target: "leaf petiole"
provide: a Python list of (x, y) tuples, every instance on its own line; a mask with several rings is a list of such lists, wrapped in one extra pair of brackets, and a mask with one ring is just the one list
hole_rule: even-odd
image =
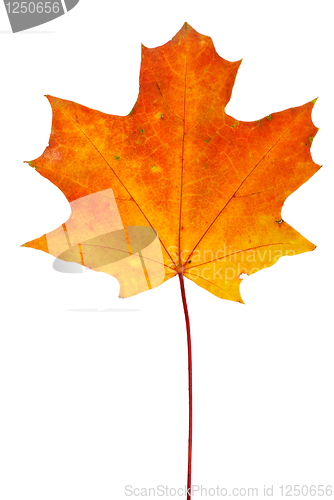
[(182, 299), (185, 318), (187, 334), (188, 361), (188, 376), (189, 398), (189, 427), (188, 450), (188, 461), (187, 484), (187, 500), (191, 499), (191, 477), (192, 455), (192, 357), (191, 342), (190, 323), (185, 291), (183, 271), (178, 274), (179, 276), (180, 286)]

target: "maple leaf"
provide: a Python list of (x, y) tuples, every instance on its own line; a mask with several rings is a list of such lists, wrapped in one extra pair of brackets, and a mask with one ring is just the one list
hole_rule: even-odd
[(179, 277), (187, 330), (189, 393), (188, 490), (191, 486), (192, 421), (192, 368), (190, 326), (184, 283), (185, 276), (218, 297), (242, 302), (239, 289), (242, 273), (251, 274), (274, 264), (281, 256), (293, 255), (312, 250), (316, 247), (281, 219), (281, 210), (285, 199), (321, 167), (312, 162), (310, 148), (317, 129), (310, 120), (314, 101), (250, 122), (238, 121), (225, 113), (240, 62), (229, 62), (220, 57), (215, 50), (211, 39), (198, 33), (185, 23), (182, 28), (170, 42), (153, 50), (142, 46), (139, 95), (135, 106), (127, 116), (113, 116), (58, 98), (47, 96), (52, 108), (52, 128), (49, 144), (42, 156), (29, 163), (43, 176), (60, 188), (70, 203), (72, 212), (68, 221), (53, 231), (29, 242), (24, 246), (42, 250), (58, 257), (54, 267), (59, 268), (59, 260), (74, 262), (108, 273), (117, 278), (120, 284), (120, 296), (128, 297), (157, 286), (175, 276)]
[[(250, 122), (237, 121), (225, 113), (240, 62), (229, 62), (220, 57), (215, 50), (211, 38), (199, 34), (186, 23), (172, 40), (164, 45), (153, 49), (142, 47), (139, 96), (133, 110), (126, 116), (111, 116), (63, 99), (47, 96), (53, 111), (51, 137), (43, 155), (29, 163), (43, 176), (59, 187), (71, 204), (72, 214), (68, 222), (55, 231), (29, 242), (25, 246), (43, 250), (63, 259), (80, 263), (116, 276), (121, 285), (120, 296), (127, 297), (156, 286), (180, 273), (220, 298), (242, 302), (239, 289), (241, 273), (251, 274), (275, 263), (279, 257), (312, 250), (316, 247), (281, 219), (281, 210), (285, 199), (320, 168), (311, 160), (310, 147), (317, 130), (310, 119), (314, 101)], [(82, 242), (112, 230), (124, 228), (128, 255), (133, 255), (126, 228), (136, 226), (150, 226), (158, 233), (161, 247), (141, 258), (140, 265), (128, 265), (127, 259), (117, 265), (99, 266), (100, 256), (89, 264), (88, 247)], [(78, 200), (107, 190), (114, 203), (107, 223), (88, 232), (83, 226), (78, 234), (77, 220)], [(76, 252), (65, 252), (71, 239), (69, 226), (74, 226), (77, 232), (71, 244), (79, 246)], [(96, 245), (95, 253), (108, 250), (108, 245)], [(130, 275), (135, 266), (140, 268), (135, 277)], [(155, 262), (154, 271), (146, 271)]]

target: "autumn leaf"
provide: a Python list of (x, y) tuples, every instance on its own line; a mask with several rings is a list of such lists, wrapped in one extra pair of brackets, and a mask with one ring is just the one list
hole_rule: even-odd
[(184, 276), (218, 297), (242, 302), (239, 289), (242, 273), (251, 274), (272, 265), (281, 257), (313, 250), (315, 246), (282, 219), (281, 210), (286, 198), (313, 175), (320, 167), (313, 162), (310, 151), (312, 141), (318, 129), (312, 123), (311, 114), (315, 101), (249, 122), (238, 121), (225, 113), (241, 61), (229, 62), (218, 55), (210, 38), (198, 33), (185, 23), (174, 38), (163, 46), (151, 49), (142, 46), (139, 95), (136, 104), (127, 116), (112, 116), (57, 97), (47, 96), (53, 111), (51, 137), (43, 155), (28, 163), (62, 191), (71, 205), (72, 213), (68, 221), (54, 231), (29, 242), (25, 246), (45, 251), (65, 261), (74, 262), (114, 275), (120, 283), (120, 296), (128, 297), (157, 286), (174, 276), (179, 275), (187, 328), (189, 363), (189, 430), (188, 487), (191, 483), (192, 378), (190, 327), (183, 280)]
[[(275, 113), (254, 122), (237, 121), (225, 113), (240, 62), (228, 62), (218, 55), (210, 38), (199, 34), (186, 23), (173, 39), (164, 45), (153, 49), (142, 47), (139, 96), (133, 110), (125, 117), (108, 115), (69, 101), (47, 96), (53, 111), (52, 129), (49, 144), (42, 156), (29, 163), (43, 176), (59, 187), (71, 204), (81, 198), (107, 190), (114, 194), (120, 221), (119, 227), (150, 226), (158, 233), (162, 250), (164, 274), (163, 279), (154, 280), (159, 284), (180, 273), (220, 298), (242, 301), (239, 289), (241, 273), (251, 274), (276, 262), (279, 257), (312, 250), (316, 247), (281, 219), (281, 210), (285, 199), (320, 168), (311, 160), (310, 147), (317, 130), (310, 118), (315, 100), (298, 107)], [(126, 297), (155, 286), (143, 278), (139, 286), (128, 286), (113, 266), (109, 273), (117, 276), (121, 284), (121, 296)], [(51, 253), (58, 257), (59, 253), (48, 246), (49, 235), (45, 235), (24, 245)], [(85, 250), (79, 262), (86, 262)], [(85, 234), (80, 234), (81, 242), (87, 238)], [(59, 235), (65, 231), (60, 227)]]

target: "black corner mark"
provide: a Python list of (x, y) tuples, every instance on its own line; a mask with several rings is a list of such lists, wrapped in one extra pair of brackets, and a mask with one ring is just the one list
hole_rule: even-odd
[(79, 0), (65, 0), (65, 3), (67, 11), (68, 11), (74, 8), (79, 2)]
[(67, 12), (75, 7), (79, 2), (79, 0), (17, 0), (4, 0), (4, 2), (11, 26), (13, 33), (23, 31), (48, 22), (59, 17), (65, 13), (63, 5), (64, 5)]

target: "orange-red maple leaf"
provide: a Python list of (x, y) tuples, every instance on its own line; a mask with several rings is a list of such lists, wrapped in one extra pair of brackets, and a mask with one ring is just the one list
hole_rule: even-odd
[[(310, 147), (317, 130), (311, 120), (311, 111), (315, 101), (268, 116), (253, 122), (237, 121), (225, 113), (240, 62), (229, 62), (220, 57), (215, 50), (211, 38), (201, 35), (185, 24), (171, 41), (160, 47), (149, 49), (143, 46), (139, 95), (133, 110), (126, 116), (108, 115), (69, 101), (47, 96), (53, 111), (52, 129), (49, 144), (42, 156), (30, 163), (43, 176), (59, 187), (71, 204), (72, 214), (68, 221), (54, 231), (25, 244), (52, 254), (64, 260), (76, 262), (117, 277), (121, 285), (120, 295), (126, 297), (154, 287), (178, 274), (182, 274), (218, 297), (242, 302), (239, 290), (241, 272), (251, 274), (276, 262), (279, 257), (312, 250), (316, 247), (280, 218), (284, 200), (320, 168), (311, 160)], [(137, 226), (155, 229), (153, 233), (136, 231)]]

